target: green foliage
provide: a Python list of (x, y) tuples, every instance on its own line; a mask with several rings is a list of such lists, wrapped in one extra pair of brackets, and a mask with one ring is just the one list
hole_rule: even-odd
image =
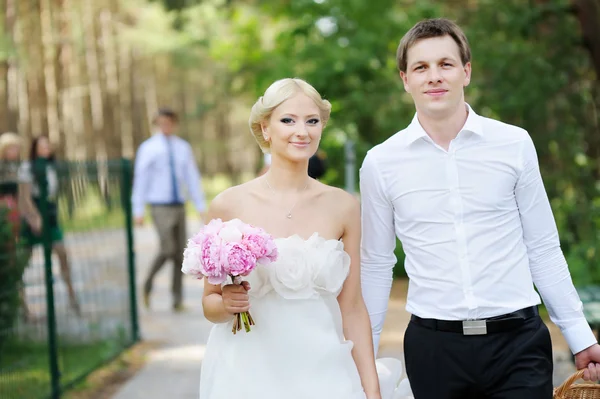
[(20, 302), (19, 299), (19, 289), (24, 268), (26, 264), (26, 259), (16, 242), (12, 224), (8, 219), (8, 209), (0, 204), (0, 351), (1, 351), (12, 333), (12, 328), (18, 314)]
[[(286, 77), (301, 77), (313, 84), (333, 105), (331, 120), (322, 141), (322, 149), (327, 153), (330, 169), (324, 179), (327, 183), (344, 186), (344, 143), (349, 139), (356, 141), (357, 165), (361, 164), (367, 150), (405, 127), (414, 115), (412, 100), (404, 90), (396, 68), (395, 52), (402, 35), (422, 18), (445, 17), (455, 20), (464, 28), (472, 48), (473, 79), (466, 91), (466, 99), (478, 113), (523, 127), (529, 131), (537, 147), (542, 173), (555, 215), (563, 247), (576, 282), (600, 281), (600, 273), (595, 264), (600, 226), (600, 131), (598, 115), (600, 111), (600, 87), (569, 0), (524, 1), (520, 0), (373, 1), (355, 0), (297, 0), (238, 2), (220, 0), (190, 1), (184, 7), (185, 24), (176, 36), (178, 48), (171, 51), (182, 68), (200, 68), (207, 71), (219, 71), (215, 87), (227, 96), (232, 95), (251, 103), (275, 80)], [(169, 9), (179, 9), (182, 1), (166, 1)], [(399, 259), (404, 259), (399, 248)]]
[[(466, 2), (419, 2), (408, 7), (393, 1), (374, 2), (330, 0), (324, 2), (294, 1), (269, 11), (278, 18), (286, 20), (287, 28), (279, 33), (276, 46), (268, 52), (270, 69), (256, 80), (256, 94), (260, 93), (273, 80), (288, 76), (299, 76), (309, 81), (333, 103), (332, 120), (322, 146), (328, 154), (333, 171), (326, 176), (328, 182), (341, 186), (343, 182), (343, 143), (348, 137), (357, 140), (357, 156), (359, 166), (368, 149), (384, 140), (408, 124), (415, 112), (411, 99), (404, 91), (396, 69), (395, 52), (401, 36), (417, 22), (424, 18), (444, 16), (458, 21), (469, 38), (473, 54), (473, 81), (466, 91), (466, 99), (480, 114), (518, 125), (528, 130), (536, 143), (543, 175), (556, 217), (564, 249), (570, 263), (576, 282), (600, 281), (594, 262), (600, 227), (598, 168), (599, 160), (591, 158), (589, 148), (593, 136), (598, 134), (597, 106), (594, 102), (594, 83), (590, 56), (582, 45), (578, 23), (570, 12), (568, 0), (553, 0), (537, 5), (519, 0)], [(400, 266), (403, 259), (402, 250), (397, 249)]]

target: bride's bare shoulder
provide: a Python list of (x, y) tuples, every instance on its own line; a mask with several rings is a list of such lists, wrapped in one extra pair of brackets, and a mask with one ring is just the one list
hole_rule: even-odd
[(210, 204), (208, 212), (209, 219), (220, 218), (224, 220), (228, 220), (237, 217), (245, 202), (252, 196), (256, 186), (256, 178), (247, 182), (227, 188), (214, 197)]
[(318, 186), (322, 196), (327, 204), (328, 206), (333, 204), (337, 206), (335, 207), (345, 213), (353, 211), (360, 208), (360, 205), (357, 197), (342, 189), (337, 187), (331, 186), (318, 182), (320, 186)]

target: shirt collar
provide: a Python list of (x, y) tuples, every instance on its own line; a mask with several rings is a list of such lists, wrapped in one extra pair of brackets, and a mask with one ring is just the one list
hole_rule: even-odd
[[(427, 132), (423, 128), (418, 119), (418, 115), (416, 112), (405, 133), (406, 144), (409, 145), (422, 138), (428, 136)], [(468, 116), (466, 121), (461, 130), (461, 131), (468, 131), (483, 137), (482, 119), (471, 107), (469, 104), (465, 103), (468, 110)]]
[(156, 130), (156, 135), (163, 138), (163, 139), (168, 140), (173, 140), (174, 136), (175, 137), (177, 136), (174, 134), (169, 135), (165, 135), (161, 130)]

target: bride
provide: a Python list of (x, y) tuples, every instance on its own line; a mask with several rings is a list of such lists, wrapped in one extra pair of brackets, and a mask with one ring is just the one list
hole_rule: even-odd
[[(401, 375), (401, 362), (395, 359), (375, 360), (369, 318), (361, 295), (359, 250), (360, 242), (360, 209), (358, 201), (343, 190), (328, 186), (310, 178), (307, 173), (308, 160), (317, 151), (322, 132), (329, 118), (331, 106), (312, 86), (300, 79), (283, 79), (273, 83), (251, 109), (250, 128), (262, 150), (272, 154), (271, 167), (267, 173), (253, 180), (222, 192), (212, 202), (207, 219), (231, 220), (235, 218), (264, 229), (274, 237), (279, 253), (277, 261), (254, 270), (242, 285), (213, 286), (205, 280), (203, 307), (205, 317), (215, 324), (210, 334), (202, 367), (200, 389), (200, 399), (366, 399), (392, 399), (400, 396), (396, 387)], [(233, 315), (250, 309), (256, 324), (249, 333), (231, 334)]]

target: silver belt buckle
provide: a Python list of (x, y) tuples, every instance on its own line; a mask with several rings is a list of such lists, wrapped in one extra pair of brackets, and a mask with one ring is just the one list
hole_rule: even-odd
[(462, 322), (463, 330), (463, 335), (487, 335), (487, 329), (486, 320), (468, 320)]

